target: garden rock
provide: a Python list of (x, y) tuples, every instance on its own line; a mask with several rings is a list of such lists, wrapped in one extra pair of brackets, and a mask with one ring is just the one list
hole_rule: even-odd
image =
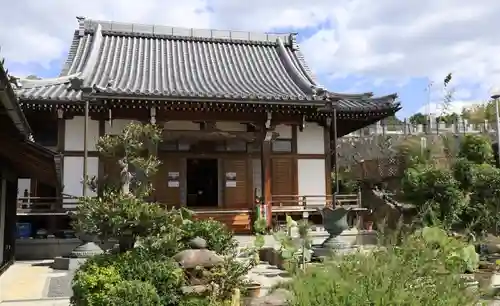
[(191, 240), (189, 244), (193, 249), (184, 250), (173, 256), (174, 260), (178, 262), (182, 268), (187, 269), (193, 269), (197, 267), (210, 268), (223, 262), (223, 258), (214, 252), (210, 250), (206, 249), (206, 241), (203, 239), (198, 237)]
[(207, 248), (207, 244), (205, 240), (204, 239), (199, 237), (195, 237), (189, 242), (189, 246), (193, 249), (205, 249)]
[(195, 237), (188, 243), (192, 249), (183, 250), (172, 257), (180, 265), (189, 281), (187, 286), (182, 289), (185, 292), (189, 292), (196, 295), (209, 293), (212, 287), (206, 286), (209, 284), (203, 271), (208, 271), (215, 266), (223, 263), (223, 258), (213, 251), (206, 249), (207, 243), (203, 238)]
[(208, 285), (194, 285), (192, 286), (183, 286), (181, 289), (184, 295), (201, 295), (206, 293), (212, 290), (212, 286)]

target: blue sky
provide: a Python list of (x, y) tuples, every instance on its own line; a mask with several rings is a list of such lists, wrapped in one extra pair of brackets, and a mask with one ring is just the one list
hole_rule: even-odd
[(321, 84), (330, 90), (340, 92), (360, 92), (373, 91), (377, 96), (398, 92), (403, 108), (398, 117), (407, 117), (421, 109), (428, 101), (427, 85), (432, 81), (431, 102), (439, 104), (442, 94), (440, 84), (447, 73), (452, 72), (454, 76), (452, 84), (455, 94), (455, 105), (458, 110), (463, 106), (485, 101), (491, 88), (500, 83), (500, 61), (496, 58), (500, 51), (500, 43), (496, 30), (500, 24), (497, 17), (500, 13), (500, 2), (491, 0), (472, 2), (464, 0), (410, 0), (406, 1), (386, 0), (375, 1), (363, 0), (342, 0), (336, 1), (316, 0), (309, 2), (301, 0), (254, 0), (250, 2), (237, 2), (226, 0), (145, 0), (140, 2), (129, 0), (89, 0), (84, 3), (59, 0), (46, 0), (42, 2), (20, 0), (6, 7), (0, 25), (0, 54), (6, 58), (7, 66), (13, 74), (22, 75), (35, 74), (41, 77), (53, 77), (57, 75), (65, 59), (76, 24), (75, 16), (81, 15), (96, 19), (200, 28), (230, 29), (273, 32), (296, 32), (307, 61), (316, 73)]

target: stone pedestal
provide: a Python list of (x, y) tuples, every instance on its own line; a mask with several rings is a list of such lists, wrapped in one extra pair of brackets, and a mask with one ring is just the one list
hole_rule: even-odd
[(328, 236), (320, 246), (313, 247), (313, 257), (316, 259), (322, 259), (330, 256), (336, 253), (347, 253), (356, 250), (355, 245), (358, 234), (358, 230), (355, 228), (349, 228), (347, 221), (347, 215), (350, 211), (342, 207), (333, 209), (329, 207), (326, 207), (321, 210), (321, 214), (323, 218), (323, 225), (328, 234)]
[(371, 231), (367, 230), (360, 230), (358, 234), (356, 240), (356, 245), (361, 245), (359, 246), (368, 245), (378, 245), (379, 241), (378, 240), (378, 234), (376, 231), (372, 230)]
[(52, 269), (59, 270), (75, 271), (76, 270), (88, 259), (86, 258), (79, 258), (59, 257), (55, 257), (52, 265)]
[(64, 256), (56, 257), (52, 266), (53, 269), (66, 270), (75, 270), (89, 258), (93, 256), (98, 255), (105, 252), (95, 243), (91, 241), (86, 241), (88, 242), (84, 242), (73, 250), (68, 256)]
[(335, 249), (341, 249), (350, 248), (355, 245), (359, 231), (355, 228), (343, 230), (340, 234), (330, 234), (327, 239), (320, 245), (324, 248)]

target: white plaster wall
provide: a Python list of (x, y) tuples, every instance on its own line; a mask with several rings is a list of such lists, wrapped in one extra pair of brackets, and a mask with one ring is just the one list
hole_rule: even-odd
[(325, 160), (323, 159), (298, 159), (298, 194), (302, 196), (315, 195), (326, 195)]
[[(84, 151), (84, 116), (75, 116), (74, 118), (65, 120), (65, 145), (64, 149), (67, 151)], [(99, 121), (89, 119), (88, 124), (87, 142), (87, 146), (89, 151), (95, 151), (95, 147), (97, 142), (99, 138)]]
[(17, 197), (20, 198), (24, 197), (24, 192), (27, 188), (29, 195), (31, 192), (31, 179), (27, 178), (19, 178), (18, 181), (18, 188)]
[(275, 128), (275, 133), (276, 131), (279, 135), (278, 138), (281, 139), (292, 139), (292, 126), (288, 125), (277, 125)]
[(297, 134), (297, 148), (298, 154), (325, 154), (324, 145), (324, 129), (316, 123), (310, 123), (308, 122), (302, 132), (299, 131)]
[(174, 121), (169, 121), (164, 123), (164, 128), (167, 130), (185, 130), (183, 131), (190, 130), (198, 130), (200, 129), (200, 125), (191, 121), (180, 121), (172, 120)]
[(245, 132), (247, 129), (246, 125), (238, 122), (224, 121), (219, 121), (217, 122), (216, 123), (216, 128), (217, 128), (223, 131), (238, 132)]
[(118, 135), (119, 133), (120, 135), (123, 130), (132, 120), (124, 119), (114, 119), (116, 120), (111, 120), (106, 122), (105, 125), (105, 134)]
[(261, 160), (259, 159), (253, 159), (252, 162), (252, 166), (253, 186), (253, 192), (257, 189), (256, 196), (261, 197), (262, 195), (262, 171)]
[[(83, 157), (64, 157), (63, 184), (64, 187), (63, 192), (65, 194), (78, 197), (82, 195), (83, 187), (82, 183), (83, 175)], [(98, 175), (99, 161), (98, 157), (88, 157), (87, 164), (87, 174), (90, 178)], [(76, 201), (73, 199), (65, 199), (64, 202), (67, 202), (62, 206), (65, 208), (70, 208), (75, 207), (74, 202)], [(91, 191), (87, 189), (87, 196), (93, 196), (96, 194)]]

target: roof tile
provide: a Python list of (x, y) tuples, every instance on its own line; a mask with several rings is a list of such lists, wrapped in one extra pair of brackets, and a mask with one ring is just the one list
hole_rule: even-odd
[[(305, 61), (293, 34), (268, 34), (230, 31), (185, 29), (161, 26), (129, 24), (88, 20), (79, 17), (80, 27), (76, 30), (67, 60), (59, 77), (54, 79), (34, 80), (22, 80), (23, 87), (17, 92), (22, 100), (39, 100), (76, 101), (81, 100), (81, 91), (68, 90), (70, 78), (82, 78), (87, 86), (96, 86), (103, 94), (170, 98), (210, 98), (240, 100), (291, 101), (307, 103), (318, 99), (316, 92), (321, 89)], [(340, 105), (350, 109), (378, 108), (382, 105), (387, 109), (387, 104), (374, 101), (364, 101), (341, 95), (337, 99)]]

